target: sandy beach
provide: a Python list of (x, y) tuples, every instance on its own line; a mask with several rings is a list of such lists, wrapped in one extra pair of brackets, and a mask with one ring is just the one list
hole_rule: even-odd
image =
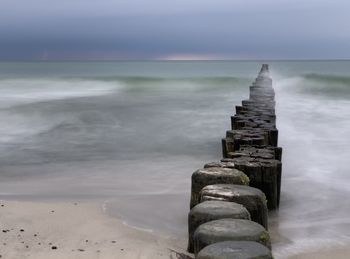
[(186, 240), (176, 240), (163, 237), (127, 226), (120, 221), (105, 214), (101, 206), (93, 203), (46, 202), (0, 201), (1, 241), (1, 258), (83, 258), (133, 258), (181, 258)]
[[(0, 201), (1, 243), (0, 258), (33, 258), (37, 259), (56, 258), (85, 258), (101, 258), (111, 259), (115, 258), (136, 259), (159, 259), (163, 258), (178, 259), (192, 258), (185, 250), (187, 240), (185, 238), (181, 240), (162, 236), (157, 234), (137, 229), (126, 225), (119, 220), (106, 214), (102, 206), (96, 203), (86, 202), (54, 202)], [(289, 257), (287, 259), (326, 259), (330, 258), (343, 259), (349, 258), (350, 250), (345, 248), (330, 250), (321, 250), (316, 252), (301, 254)]]

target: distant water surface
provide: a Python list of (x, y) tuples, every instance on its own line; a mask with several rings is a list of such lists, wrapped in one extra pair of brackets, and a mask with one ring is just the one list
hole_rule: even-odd
[[(221, 159), (220, 140), (230, 126), (230, 115), (234, 113), (233, 107), (248, 96), (249, 86), (260, 68), (260, 62), (201, 61), (194, 62), (46, 62), (0, 63), (0, 150), (0, 198), (22, 200), (95, 200), (100, 202), (109, 213), (122, 219), (128, 224), (174, 237), (182, 238), (186, 236), (191, 173), (206, 162)], [(280, 144), (283, 148), (283, 178), (281, 207), (278, 213), (273, 214), (270, 220), (276, 258), (284, 258), (302, 252), (337, 246), (346, 246), (350, 244), (350, 204), (348, 200), (350, 189), (350, 170), (347, 162), (350, 156), (350, 61), (288, 62), (269, 62), (277, 97), (278, 126), (280, 133)]]

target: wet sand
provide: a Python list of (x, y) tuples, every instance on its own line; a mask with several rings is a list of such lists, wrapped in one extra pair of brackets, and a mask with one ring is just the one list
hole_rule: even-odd
[[(161, 259), (165, 258), (176, 259), (183, 259), (190, 258), (185, 250), (187, 240), (171, 238), (150, 232), (137, 229), (126, 225), (119, 220), (108, 215), (98, 203), (86, 202), (54, 202), (0, 201), (0, 252), (1, 258), (26, 258), (45, 259), (57, 258), (61, 259), (92, 258), (96, 259), (103, 258), (109, 259), (118, 258), (132, 259), (143, 258)], [(346, 259), (350, 257), (350, 249), (345, 247), (334, 248), (334, 249), (323, 250), (286, 257), (290, 259), (327, 259), (331, 258)]]
[(0, 237), (1, 241), (0, 248), (1, 258), (66, 258), (124, 258), (128, 259), (145, 258), (179, 258), (179, 253), (185, 253), (186, 240), (179, 240), (165, 237), (149, 232), (143, 231), (127, 226), (117, 219), (108, 216), (100, 205), (92, 203), (56, 202), (44, 202), (0, 201), (0, 216), (1, 228)]

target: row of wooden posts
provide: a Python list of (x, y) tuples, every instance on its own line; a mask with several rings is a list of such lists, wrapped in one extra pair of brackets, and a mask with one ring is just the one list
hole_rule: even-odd
[(275, 102), (275, 94), (269, 74), (268, 64), (263, 64), (258, 76), (250, 88), (250, 95), (248, 100), (243, 100), (241, 106), (235, 106), (236, 114), (230, 118), (232, 129), (226, 132), (226, 137), (222, 140), (223, 160), (205, 164), (203, 169), (193, 172), (192, 179), (190, 210), (188, 220), (189, 237), (188, 246), (188, 251), (195, 254), (195, 258), (202, 259), (235, 258), (239, 259), (258, 258), (272, 258), (270, 237), (268, 231), (268, 210), (278, 209), (280, 198), (282, 163), (281, 165), (282, 150), (278, 145), (278, 131), (276, 127)]

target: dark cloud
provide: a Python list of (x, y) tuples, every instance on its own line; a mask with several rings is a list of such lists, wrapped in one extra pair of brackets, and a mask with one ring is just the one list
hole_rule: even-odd
[(184, 1), (151, 0), (142, 2), (134, 0), (124, 1), (103, 0), (99, 1), (83, 0), (53, 2), (49, 1), (28, 0), (19, 7), (19, 0), (3, 1), (0, 12), (0, 59), (12, 60), (19, 59), (154, 59), (175, 56), (204, 56), (219, 58), (350, 58), (350, 47), (348, 43), (350, 39), (349, 19), (346, 11), (350, 4), (339, 0), (329, 3), (321, 1), (285, 1), (227, 1), (192, 0)]

